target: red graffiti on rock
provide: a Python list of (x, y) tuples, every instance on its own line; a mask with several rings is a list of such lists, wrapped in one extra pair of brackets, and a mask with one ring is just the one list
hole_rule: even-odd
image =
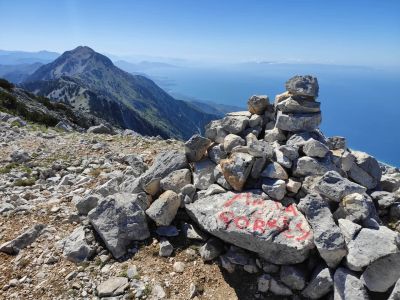
[[(246, 230), (258, 234), (263, 235), (264, 233), (274, 231), (283, 232), (284, 236), (289, 239), (294, 239), (298, 241), (303, 241), (310, 237), (311, 233), (310, 227), (303, 216), (300, 216), (296, 206), (292, 205), (285, 207), (279, 202), (264, 199), (257, 197), (256, 198), (250, 193), (241, 193), (235, 195), (226, 201), (223, 206), (224, 210), (218, 214), (218, 219), (222, 221), (226, 227), (233, 226), (237, 229), (242, 230)], [(253, 208), (250, 215), (241, 215), (235, 214), (234, 210), (230, 209), (236, 202), (239, 202), (243, 205), (249, 208)], [(292, 224), (292, 220), (297, 223)]]

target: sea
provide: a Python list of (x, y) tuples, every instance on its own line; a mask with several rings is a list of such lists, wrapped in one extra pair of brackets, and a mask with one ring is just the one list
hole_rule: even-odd
[(235, 106), (246, 109), (247, 99), (253, 94), (267, 94), (273, 102), (275, 95), (285, 91), (285, 83), (287, 79), (295, 75), (304, 75), (309, 74), (317, 77), (320, 88), (318, 101), (321, 101), (322, 119), (321, 129), (326, 136), (346, 136), (348, 147), (369, 153), (382, 162), (395, 166), (400, 167), (400, 71), (389, 69), (371, 67), (306, 64), (277, 64), (267, 63), (249, 63), (203, 67), (170, 67), (149, 69), (145, 72), (162, 87), (178, 99), (193, 99)]

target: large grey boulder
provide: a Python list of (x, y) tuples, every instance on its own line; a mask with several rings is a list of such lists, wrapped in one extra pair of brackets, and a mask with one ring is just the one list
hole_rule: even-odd
[(333, 280), (331, 272), (329, 268), (322, 266), (318, 266), (314, 271), (308, 284), (304, 290), (303, 289), (302, 294), (305, 298), (314, 299), (320, 299), (331, 291), (333, 287)]
[(155, 178), (161, 178), (161, 179), (165, 177), (172, 172), (176, 170), (188, 168), (188, 163), (186, 158), (185, 153), (174, 150), (163, 152), (156, 157), (154, 162), (150, 168), (141, 176), (141, 183), (146, 184)]
[(112, 129), (109, 127), (103, 124), (101, 124), (99, 125), (90, 127), (87, 131), (88, 133), (101, 134), (112, 134), (114, 133)]
[(322, 120), (321, 113), (285, 113), (278, 111), (276, 119), (275, 127), (282, 130), (293, 132), (312, 131), (318, 128)]
[(329, 267), (336, 267), (347, 253), (345, 241), (343, 236), (338, 226), (336, 225), (331, 212), (326, 202), (320, 197), (312, 195), (307, 195), (306, 197), (302, 198), (299, 204), (299, 208), (305, 215), (313, 230), (314, 236), (314, 243), (316, 246), (318, 251)]
[(328, 152), (329, 152), (329, 148), (324, 144), (319, 141), (316, 140), (312, 138), (305, 142), (302, 149), (304, 153), (308, 156), (313, 157), (321, 157), (319, 158), (325, 157)]
[(250, 113), (255, 114), (262, 115), (265, 111), (267, 108), (269, 104), (269, 97), (266, 95), (252, 95), (248, 100), (248, 109)]
[(392, 254), (400, 252), (398, 245), (399, 234), (391, 230), (384, 226), (380, 226), (378, 230), (366, 228), (363, 228), (353, 240), (348, 245), (348, 254), (346, 258), (347, 266), (354, 271), (361, 271), (365, 267), (382, 257)]
[(228, 115), (221, 120), (221, 123), (222, 129), (228, 133), (237, 134), (243, 131), (247, 126), (249, 122), (249, 117), (247, 116), (230, 116)]
[(176, 170), (172, 172), (171, 173), (161, 180), (160, 185), (161, 189), (165, 191), (167, 190), (171, 190), (177, 193), (179, 193), (182, 188), (187, 185), (191, 183), (191, 173), (189, 169), (182, 169), (180, 170)]
[(288, 80), (285, 84), (286, 89), (289, 93), (294, 95), (310, 97), (315, 98), (313, 97), (318, 97), (319, 87), (317, 78), (309, 75), (303, 76), (296, 75)]
[(366, 153), (358, 151), (350, 151), (356, 157), (356, 161), (350, 169), (348, 174), (351, 179), (369, 189), (374, 189), (381, 180), (382, 172), (380, 168), (379, 164), (375, 158), (371, 156)]
[(204, 197), (191, 204), (187, 205), (186, 209), (191, 218), (198, 223), (201, 228), (213, 235), (225, 241), (240, 247), (257, 253), (265, 259), (278, 264), (293, 264), (303, 262), (308, 256), (309, 250), (314, 247), (313, 242), (313, 234), (304, 216), (292, 205), (287, 208), (284, 207), (278, 202), (262, 199), (260, 195), (253, 193), (236, 193), (228, 192), (226, 193)]
[(348, 270), (344, 268), (338, 268), (334, 275), (334, 299), (341, 300), (368, 300), (370, 299), (366, 290), (361, 280), (354, 274)]
[(146, 210), (146, 214), (158, 225), (166, 226), (170, 225), (174, 218), (179, 208), (181, 203), (180, 199), (176, 193), (172, 191), (167, 191), (161, 194), (159, 198), (152, 203), (150, 207)]
[(333, 164), (328, 157), (320, 159), (312, 158), (313, 157), (304, 156), (294, 161), (294, 164), (292, 168), (294, 177), (295, 176), (301, 177), (304, 176), (322, 175), (329, 171), (337, 169)]
[(214, 171), (214, 170), (216, 166), (211, 160), (207, 159), (203, 159), (203, 160), (193, 163), (193, 183), (196, 188), (202, 190), (206, 190), (209, 186), (215, 182)]
[(18, 254), (20, 250), (26, 247), (31, 244), (39, 237), (46, 226), (47, 225), (41, 224), (37, 224), (12, 240), (4, 243), (0, 246), (0, 252), (3, 252), (7, 254), (14, 255)]
[(85, 232), (84, 227), (80, 226), (73, 231), (69, 236), (62, 240), (59, 244), (64, 256), (69, 260), (76, 263), (81, 262), (87, 260), (91, 258), (95, 252), (95, 248), (87, 242), (85, 236)]
[(335, 202), (340, 202), (342, 198), (350, 194), (354, 193), (358, 193), (362, 194), (362, 193), (366, 192), (366, 188), (347, 179), (342, 177), (338, 172), (334, 171), (327, 171), (315, 185), (315, 189), (322, 195), (326, 197)]
[(201, 160), (202, 158), (205, 154), (208, 147), (210, 146), (211, 142), (208, 138), (202, 137), (201, 135), (197, 134), (191, 137), (185, 144), (185, 152), (187, 157), (189, 161), (193, 162)]
[(379, 292), (386, 292), (391, 287), (399, 280), (400, 276), (400, 253), (396, 253), (386, 256), (382, 257), (371, 264), (366, 268), (362, 275), (360, 279), (364, 284), (370, 291)]
[(244, 153), (233, 153), (229, 159), (222, 160), (220, 164), (221, 166), (222, 172), (226, 180), (233, 189), (237, 191), (241, 191), (242, 190), (251, 171), (254, 161), (254, 157), (248, 154)]
[(143, 240), (149, 237), (150, 233), (147, 225), (146, 216), (144, 210), (145, 206), (142, 199), (136, 195), (124, 193), (116, 193), (118, 194), (111, 195), (101, 201), (96, 208), (90, 211), (88, 215), (89, 220), (92, 225), (104, 242), (109, 251), (112, 253), (115, 258), (119, 258), (126, 254), (128, 245), (132, 242), (138, 240)]

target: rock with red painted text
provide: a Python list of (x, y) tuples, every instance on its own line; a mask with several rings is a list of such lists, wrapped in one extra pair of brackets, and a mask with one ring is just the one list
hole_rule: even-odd
[(261, 195), (256, 193), (238, 193), (229, 192), (201, 198), (195, 202), (187, 205), (186, 209), (191, 218), (199, 224), (202, 229), (219, 238), (234, 245), (257, 253), (266, 260), (278, 264), (293, 264), (303, 262), (308, 256), (309, 252), (313, 247), (313, 234), (307, 221), (294, 204), (284, 208), (281, 203), (263, 199)]

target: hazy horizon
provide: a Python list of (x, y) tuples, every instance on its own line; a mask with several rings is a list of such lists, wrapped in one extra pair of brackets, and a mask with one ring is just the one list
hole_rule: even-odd
[(3, 28), (9, 28), (0, 32), (0, 49), (30, 51), (48, 50), (60, 53), (74, 48), (79, 45), (86, 45), (101, 53), (122, 57), (141, 56), (180, 59), (197, 62), (220, 63), (228, 63), (252, 61), (272, 61), (294, 63), (306, 63), (371, 66), (377, 67), (400, 66), (400, 1), (337, 1), (330, 3), (318, 1), (282, 1), (278, 3), (261, 1), (204, 1), (200, 2), (188, 1), (157, 1), (135, 2), (113, 1), (114, 2), (63, 0), (59, 1), (41, 0), (33, 2), (17, 0), (12, 2), (0, 2), (0, 9), (5, 12), (0, 21)]

